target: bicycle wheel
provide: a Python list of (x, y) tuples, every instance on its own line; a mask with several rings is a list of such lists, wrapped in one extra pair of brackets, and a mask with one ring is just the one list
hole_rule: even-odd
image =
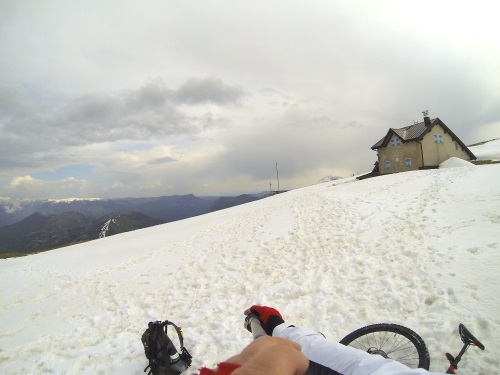
[(400, 325), (384, 323), (366, 326), (354, 331), (342, 339), (340, 343), (344, 345), (353, 347), (367, 352), (371, 354), (377, 354), (397, 361), (411, 368), (420, 368), (429, 369), (430, 359), (427, 348), (422, 338), (416, 333), (410, 329)]

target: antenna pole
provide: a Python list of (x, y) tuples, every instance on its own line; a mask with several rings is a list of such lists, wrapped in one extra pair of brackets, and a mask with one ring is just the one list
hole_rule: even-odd
[(279, 181), (278, 168), (278, 164), (276, 161), (276, 168), (277, 176), (278, 192), (280, 191), (279, 185)]

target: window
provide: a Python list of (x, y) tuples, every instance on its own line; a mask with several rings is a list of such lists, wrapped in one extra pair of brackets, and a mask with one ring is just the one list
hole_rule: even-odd
[(390, 161), (386, 161), (385, 163), (386, 167), (386, 170), (391, 170), (391, 165)]
[(412, 168), (411, 167), (411, 158), (406, 158), (405, 160), (407, 170), (408, 169)]
[(445, 143), (443, 141), (443, 136), (440, 134), (435, 134), (434, 137), (435, 143), (437, 144), (441, 144)]
[(400, 138), (396, 137), (396, 138), (391, 139), (390, 143), (391, 147), (400, 146), (401, 146), (401, 142)]

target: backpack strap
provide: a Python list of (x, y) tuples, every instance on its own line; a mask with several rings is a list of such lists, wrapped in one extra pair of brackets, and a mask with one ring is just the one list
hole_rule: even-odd
[(177, 326), (176, 324), (170, 321), (167, 320), (161, 323), (162, 328), (167, 327), (165, 330), (165, 333), (167, 333), (168, 325), (169, 325), (173, 326), (179, 338), (179, 340), (181, 348), (183, 348), (184, 347), (183, 342), (183, 337), (182, 328)]
[[(177, 326), (176, 324), (170, 321), (166, 320), (161, 324), (165, 327), (169, 325), (173, 326), (177, 334), (179, 339), (180, 347), (179, 354), (182, 360), (187, 363), (188, 366), (190, 366), (192, 361), (192, 357), (183, 344), (183, 335), (182, 328)], [(165, 331), (166, 333), (166, 328)]]

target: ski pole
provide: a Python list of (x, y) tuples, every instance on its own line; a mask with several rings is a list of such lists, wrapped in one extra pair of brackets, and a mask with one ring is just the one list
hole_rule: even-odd
[(247, 327), (249, 326), (254, 339), (259, 338), (257, 337), (265, 336), (267, 335), (262, 326), (256, 314), (251, 313), (245, 318), (246, 324), (247, 322)]

